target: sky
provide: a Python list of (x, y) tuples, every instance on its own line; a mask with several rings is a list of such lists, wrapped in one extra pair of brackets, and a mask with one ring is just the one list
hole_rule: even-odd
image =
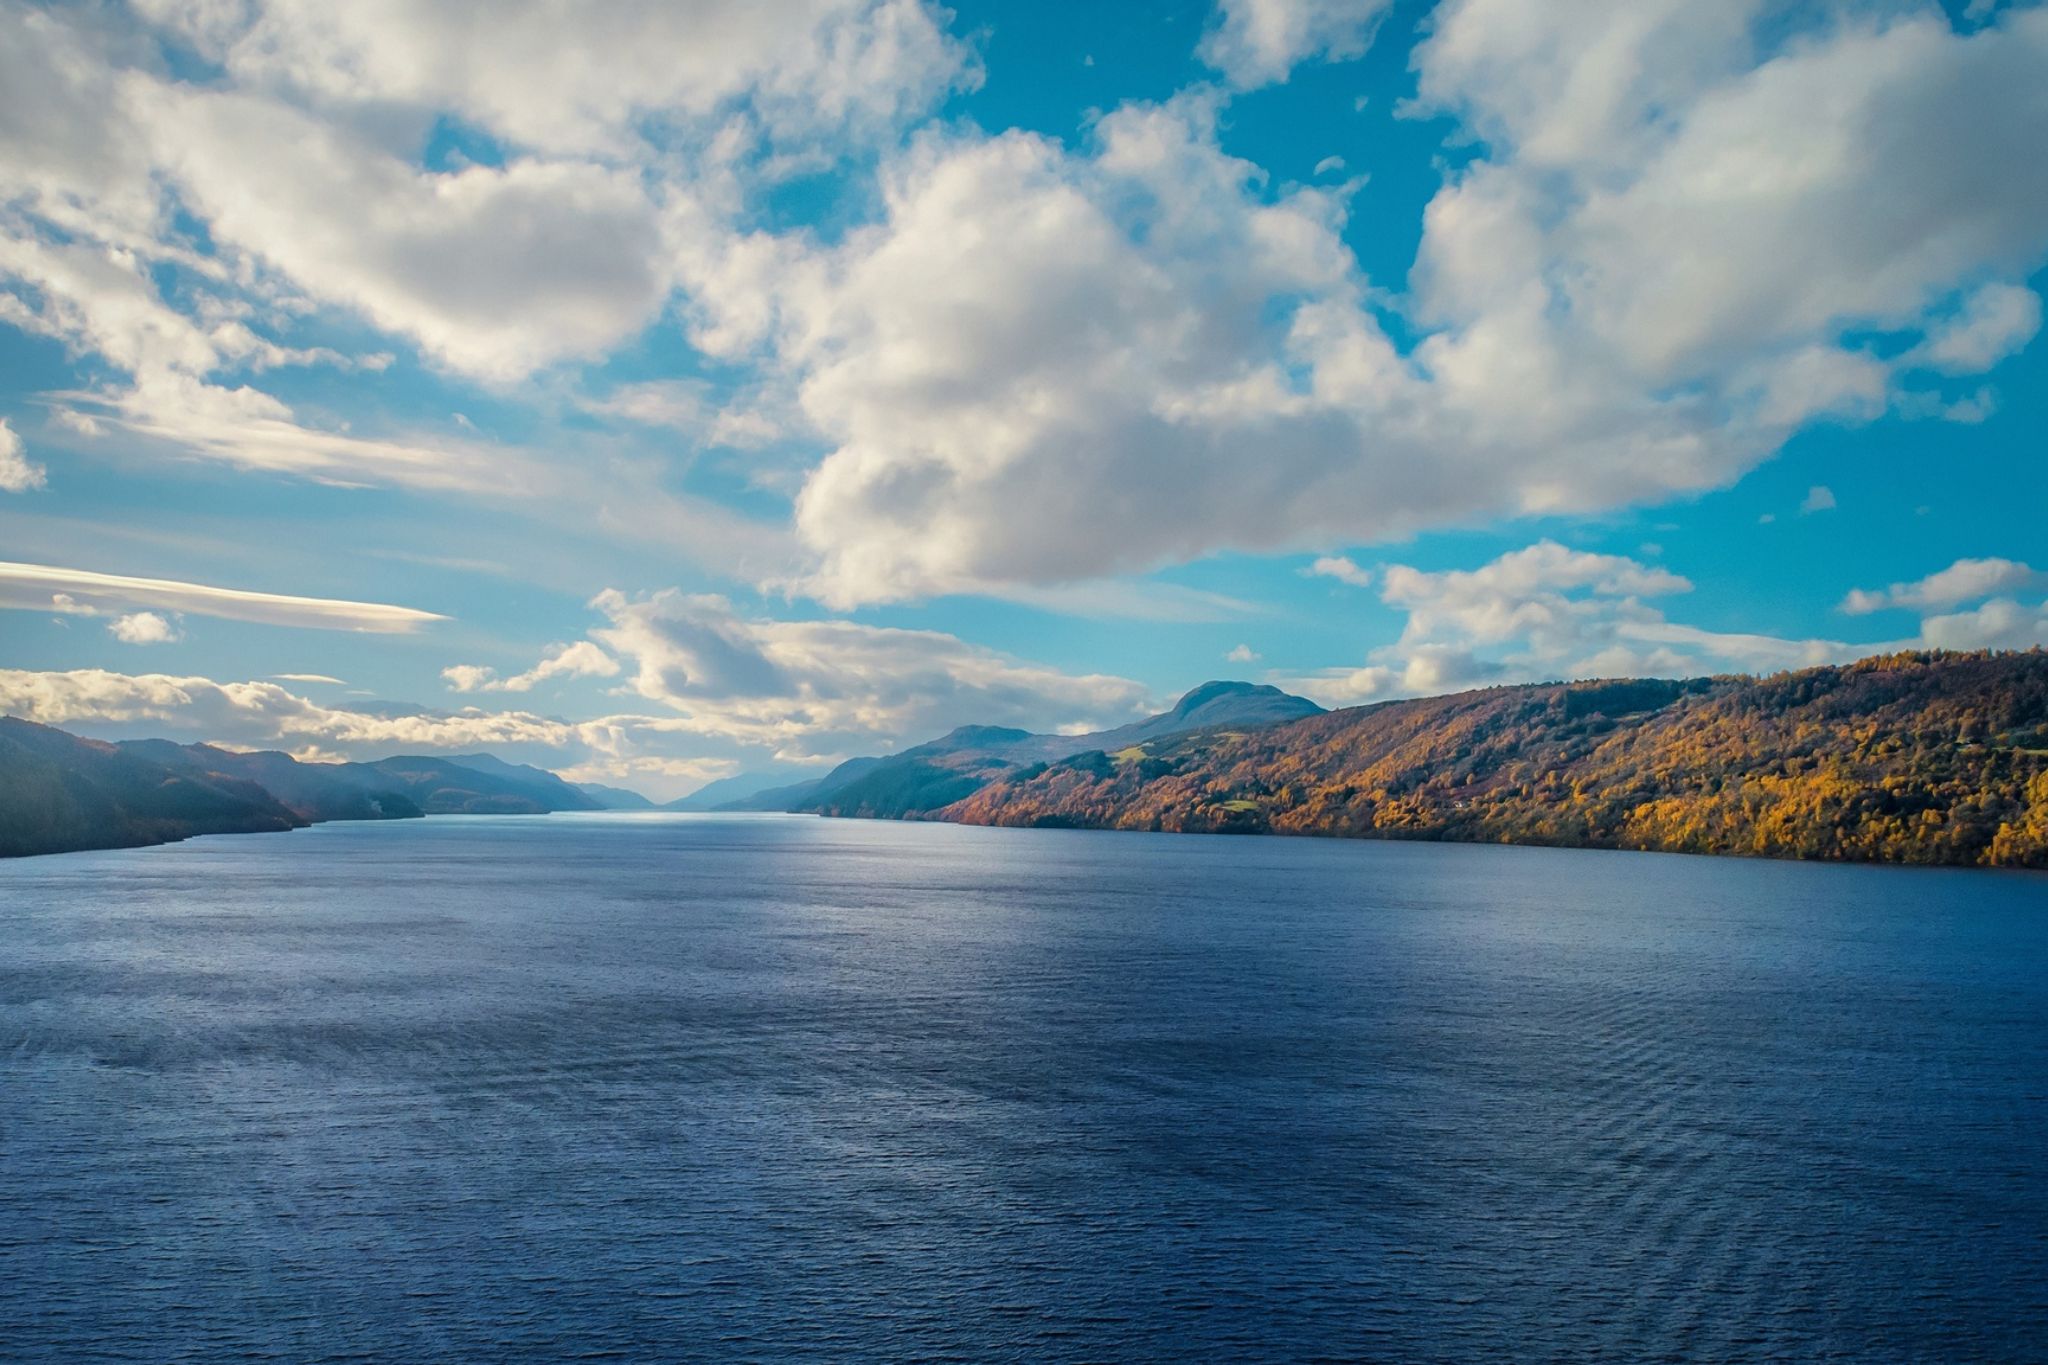
[(445, 0), (148, 0), (27, 7), (0, 0), (0, 710), (103, 738), (157, 734), (334, 759), (481, 750), (668, 798), (737, 772), (794, 772), (981, 722), (1076, 732), (1133, 720), (1211, 677), (1268, 681), (1334, 706), (1544, 678), (1778, 671), (1902, 648), (2029, 648), (2048, 639), (2048, 349), (2038, 341), (2048, 270), (2048, 5), (2001, 0), (1231, 1), (1102, 5), (1031, 0), (614, 0), (594, 7)]

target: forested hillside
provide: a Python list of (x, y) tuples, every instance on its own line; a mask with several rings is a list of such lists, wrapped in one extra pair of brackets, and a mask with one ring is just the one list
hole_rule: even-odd
[(1901, 654), (1759, 679), (1637, 680), (1508, 687), (1345, 710), (1254, 731), (1209, 730), (1030, 767), (937, 813), (937, 818), (973, 823), (1478, 841), (1859, 861), (2048, 867), (2048, 654), (2020, 654)]
[[(157, 739), (103, 743), (13, 717), (0, 717), (0, 857), (173, 842), (201, 834), (280, 831), (333, 820), (385, 820), (436, 814), (528, 814), (600, 808), (598, 799), (545, 770), (503, 762), (485, 753), (453, 758), (400, 756), (369, 763), (300, 762), (281, 752), (244, 752)], [(640, 797), (620, 791), (613, 799)]]
[(141, 846), (172, 841), (198, 834), (287, 831), (307, 822), (258, 785), (232, 776), (176, 770), (105, 744), (11, 717), (0, 717), (0, 857), (96, 848)]

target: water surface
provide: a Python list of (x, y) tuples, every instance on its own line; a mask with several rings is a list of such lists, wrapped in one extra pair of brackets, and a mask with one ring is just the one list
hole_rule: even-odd
[(2048, 1353), (2048, 878), (1492, 848), (998, 830), (789, 818), (546, 817), (354, 825), (0, 864), (0, 1355), (12, 1360), (688, 1358), (697, 1359), (2039, 1359)]

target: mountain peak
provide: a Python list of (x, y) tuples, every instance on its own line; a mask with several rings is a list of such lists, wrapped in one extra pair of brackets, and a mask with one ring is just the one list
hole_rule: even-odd
[(1032, 738), (1032, 732), (1018, 728), (988, 725), (966, 724), (957, 727), (939, 739), (918, 747), (925, 749), (941, 748), (948, 749), (995, 746), (1017, 743)]
[(1193, 717), (1214, 715), (1213, 723), (1226, 723), (1241, 719), (1253, 719), (1263, 722), (1319, 714), (1324, 709), (1305, 698), (1296, 696), (1274, 686), (1234, 680), (1212, 680), (1199, 685), (1182, 696), (1165, 718), (1182, 721)]
[(1170, 714), (1182, 715), (1220, 698), (1262, 694), (1273, 696), (1287, 695), (1275, 687), (1236, 680), (1211, 680), (1198, 685), (1184, 694), (1171, 709)]

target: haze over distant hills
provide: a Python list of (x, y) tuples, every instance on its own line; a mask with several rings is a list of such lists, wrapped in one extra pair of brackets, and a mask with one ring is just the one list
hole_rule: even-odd
[[(1502, 842), (1863, 861), (2048, 867), (2048, 653), (1902, 654), (1763, 678), (1643, 679), (1516, 686), (1328, 712), (1304, 699), (1252, 683), (1204, 683), (1163, 714), (1116, 729), (1073, 737), (973, 725), (891, 755), (851, 759), (821, 777), (753, 792), (720, 807), (992, 824)], [(158, 740), (99, 743), (12, 718), (0, 720), (0, 855), (165, 842), (200, 833), (282, 831), (320, 820), (646, 808), (644, 797), (477, 754), (328, 764)]]
[[(203, 833), (288, 829), (322, 821), (403, 818), (432, 814), (538, 814), (558, 811), (649, 810), (655, 805), (637, 792), (601, 784), (573, 784), (548, 771), (481, 753), (448, 756), (402, 755), (370, 762), (302, 763), (281, 752), (248, 752), (156, 739), (101, 743), (10, 717), (0, 722), (0, 775), (8, 799), (0, 807), (0, 855), (159, 843)], [(743, 775), (712, 785), (667, 809), (807, 810), (822, 813), (917, 815), (958, 799), (1024, 763), (1204, 725), (1232, 723), (1246, 726), (1321, 712), (1314, 703), (1262, 685), (1222, 682), (1197, 687), (1169, 711), (1111, 732), (1068, 737), (993, 727), (964, 726), (946, 737), (887, 756), (849, 760), (822, 777), (763, 791), (779, 774)]]
[(1040, 734), (1013, 728), (969, 725), (893, 755), (850, 759), (818, 779), (762, 790), (713, 809), (803, 811), (823, 814), (897, 818), (934, 811), (1029, 766), (1096, 749), (1117, 749), (1167, 735), (1220, 726), (1252, 728), (1324, 713), (1317, 703), (1270, 686), (1237, 681), (1210, 681), (1191, 690), (1166, 712), (1112, 730), (1076, 735)]

